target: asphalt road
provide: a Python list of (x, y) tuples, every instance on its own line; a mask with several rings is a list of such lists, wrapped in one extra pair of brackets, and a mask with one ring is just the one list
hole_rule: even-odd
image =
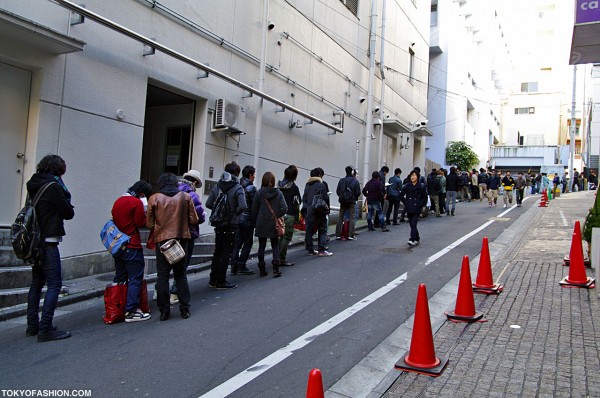
[[(234, 291), (219, 291), (208, 288), (206, 272), (191, 276), (192, 316), (187, 321), (180, 318), (176, 306), (172, 311), (170, 320), (160, 323), (155, 305), (152, 320), (130, 324), (105, 325), (102, 321), (104, 308), (102, 299), (91, 300), (58, 309), (55, 323), (62, 329), (71, 329), (73, 337), (64, 341), (39, 344), (32, 338), (24, 336), (25, 326), (3, 329), (0, 338), (0, 389), (92, 389), (92, 397), (180, 397), (223, 396), (228, 393), (233, 397), (300, 397), (305, 395), (308, 371), (318, 367), (322, 372), (325, 389), (332, 385), (408, 318), (413, 313), (418, 285), (424, 282), (431, 297), (459, 272), (463, 255), (474, 257), (480, 252), (482, 237), (487, 236), (491, 242), (522, 212), (536, 201), (529, 199), (500, 218), (495, 218), (505, 211), (501, 205), (490, 209), (485, 202), (458, 203), (455, 217), (429, 217), (419, 222), (421, 244), (415, 248), (408, 248), (409, 227), (406, 223), (391, 227), (389, 233), (362, 231), (357, 241), (342, 242), (332, 241), (329, 249), (335, 254), (328, 258), (309, 257), (304, 250), (291, 251), (288, 257), (297, 266), (283, 268), (283, 277), (277, 279), (254, 276), (231, 277), (230, 281), (240, 283)], [(492, 219), (492, 223), (452, 249), (444, 249)], [(430, 263), (425, 261), (443, 250), (444, 254)], [(379, 291), (393, 280), (398, 284)], [(249, 266), (256, 269), (255, 260)]]

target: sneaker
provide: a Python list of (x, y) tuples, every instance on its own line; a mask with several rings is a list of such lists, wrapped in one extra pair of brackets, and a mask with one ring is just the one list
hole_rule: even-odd
[(503, 208), (507, 208), (507, 205), (505, 204), (504, 203)]
[(373, 228), (369, 228), (368, 231), (375, 231), (375, 229)]
[(241, 275), (253, 275), (256, 273), (245, 266), (243, 266), (239, 268), (238, 273)]
[(216, 289), (219, 290), (228, 290), (237, 288), (238, 285), (227, 282), (224, 283), (216, 285)]
[(142, 312), (139, 308), (134, 311), (127, 312), (125, 316), (125, 322), (132, 322), (145, 321), (151, 318), (151, 314), (150, 313), (146, 313)]
[(410, 247), (412, 247), (416, 246), (416, 243), (414, 241), (410, 240), (407, 242)]
[(216, 282), (212, 281), (209, 281), (208, 284), (209, 287), (212, 288), (216, 288)]
[(382, 230), (382, 232), (388, 232), (391, 230), (386, 227), (383, 227)]
[(309, 250), (308, 253), (309, 256), (313, 256), (318, 254), (318, 252), (314, 250)]
[(342, 239), (341, 236), (336, 236), (335, 240), (336, 239), (337, 240), (341, 240)]
[(331, 256), (334, 254), (330, 252), (329, 252), (326, 250), (322, 251), (321, 250), (318, 254), (319, 257), (326, 257)]
[(177, 294), (170, 293), (170, 303), (171, 305), (178, 304), (179, 302)]
[(348, 240), (357, 240), (356, 236), (350, 236), (349, 235)]

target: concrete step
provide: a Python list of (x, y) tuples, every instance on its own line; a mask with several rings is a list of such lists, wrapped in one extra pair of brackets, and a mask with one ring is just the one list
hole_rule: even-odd
[(20, 266), (16, 267), (0, 267), (0, 290), (5, 289), (10, 289), (25, 288), (30, 286), (31, 280), (31, 266)]
[(23, 260), (18, 259), (14, 253), (13, 249), (9, 242), (9, 246), (0, 246), (0, 268), (5, 267), (11, 267), (22, 266), (26, 264)]
[[(0, 290), (0, 308), (8, 307), (24, 303), (27, 303), (29, 287), (25, 288), (13, 289), (4, 289)], [(45, 287), (42, 293), (42, 297), (45, 297)]]

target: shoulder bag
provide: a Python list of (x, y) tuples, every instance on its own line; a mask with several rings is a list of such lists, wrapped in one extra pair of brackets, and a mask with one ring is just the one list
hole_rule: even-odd
[(275, 223), (275, 227), (277, 234), (278, 237), (283, 237), (285, 233), (285, 224), (284, 217), (281, 217), (277, 218), (272, 208), (269, 203), (269, 201), (265, 198), (263, 198), (265, 201), (270, 211), (273, 216)]
[[(169, 264), (173, 265), (179, 262), (184, 258), (186, 254), (178, 238), (174, 238), (167, 241), (162, 245), (160, 246), (160, 250), (163, 255)], [(179, 238), (183, 235), (182, 231), (184, 222), (187, 205), (185, 198), (185, 194), (182, 193), (182, 208), (180, 220), (180, 233)]]

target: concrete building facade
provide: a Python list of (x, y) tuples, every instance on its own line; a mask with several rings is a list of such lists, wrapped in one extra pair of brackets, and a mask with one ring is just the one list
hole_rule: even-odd
[[(405, 170), (425, 165), (426, 129), (415, 127), (415, 123), (426, 118), (430, 4), (429, 0), (401, 0), (384, 2), (354, 1), (267, 0), (263, 1), (87, 0), (84, 8), (125, 29), (119, 31), (70, 10), (65, 1), (27, 0), (5, 0), (0, 3), (0, 106), (3, 170), (1, 227), (9, 226), (26, 197), (25, 183), (34, 171), (36, 163), (47, 153), (59, 153), (67, 162), (65, 181), (73, 196), (76, 218), (65, 224), (68, 236), (60, 247), (66, 266), (86, 264), (84, 273), (113, 265), (99, 241), (98, 232), (108, 217), (114, 199), (140, 177), (154, 182), (165, 169), (179, 175), (191, 168), (199, 170), (204, 179), (203, 195), (218, 179), (225, 164), (234, 160), (242, 166), (257, 162), (258, 181), (265, 171), (273, 171), (279, 179), (288, 164), (300, 167), (299, 184), (302, 188), (311, 168), (322, 167), (332, 188), (347, 165), (365, 165), (365, 169), (378, 170), (382, 163)], [(261, 39), (264, 31), (266, 69), (262, 92), (315, 118), (341, 127), (340, 111), (344, 111), (343, 134), (250, 93), (237, 86), (128, 36), (123, 31), (131, 31), (256, 89), (260, 86)], [(370, 55), (376, 57), (376, 75), (369, 91)], [(386, 18), (384, 63), (381, 55), (382, 15)], [(375, 47), (370, 41), (371, 19), (376, 18), (377, 35)], [(213, 230), (205, 223), (200, 230), (206, 235)], [(367, 115), (369, 103), (374, 117)]]

